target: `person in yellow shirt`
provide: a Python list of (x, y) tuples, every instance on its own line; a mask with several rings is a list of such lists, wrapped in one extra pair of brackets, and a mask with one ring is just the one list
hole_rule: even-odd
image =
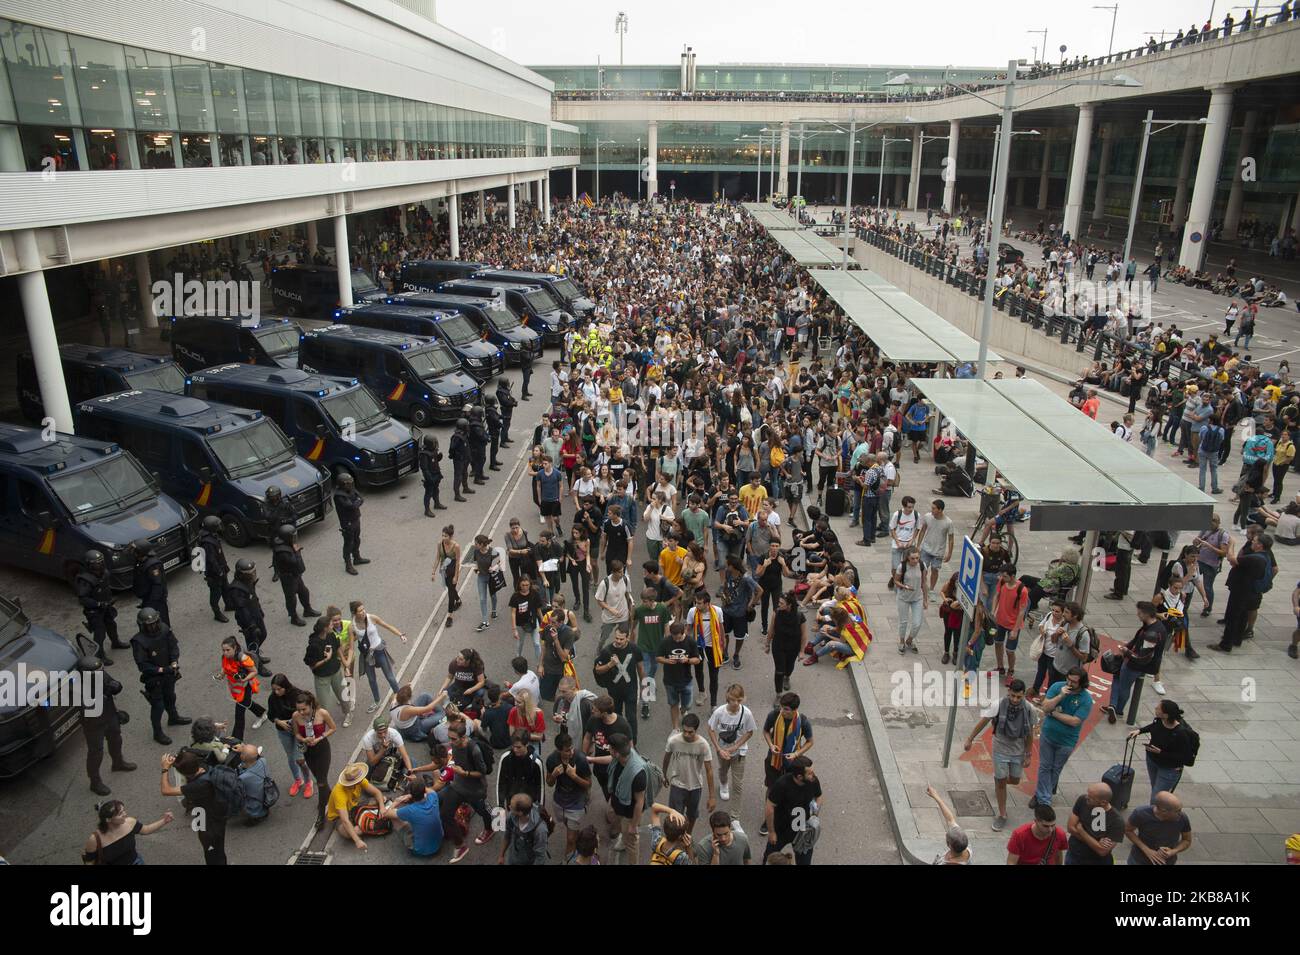
[(768, 496), (767, 488), (761, 483), (761, 476), (757, 470), (751, 476), (750, 482), (742, 486), (739, 490), (740, 501), (749, 515), (756, 515), (761, 504)]
[(367, 847), (352, 822), (352, 814), (361, 803), (364, 794), (376, 802), (381, 816), (386, 805), (382, 792), (367, 780), (368, 768), (364, 761), (347, 765), (341, 773), (330, 795), (326, 816), (327, 823), (336, 824), (340, 834), (353, 842), (357, 849), (365, 851)]
[(1283, 488), (1283, 483), (1288, 469), (1295, 458), (1296, 450), (1290, 431), (1283, 429), (1275, 447), (1275, 453), (1272, 468), (1273, 480), (1271, 502), (1275, 504), (1279, 503)]
[(671, 532), (665, 532), (664, 542), (658, 560), (660, 571), (665, 578), (676, 587), (680, 588), (683, 582), (682, 567), (689, 553), (680, 544)]

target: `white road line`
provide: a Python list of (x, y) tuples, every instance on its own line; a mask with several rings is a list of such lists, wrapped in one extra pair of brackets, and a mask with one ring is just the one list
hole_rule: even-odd
[(1298, 352), (1300, 352), (1300, 348), (1296, 348), (1286, 351), (1268, 356), (1268, 360), (1275, 360), (1287, 355)]
[[(445, 588), (435, 603), (433, 609), (414, 642), (404, 664), (399, 670), (399, 685), (414, 683), (419, 679), (446, 629), (445, 620), (436, 629), (433, 639), (425, 650), (413, 677), (409, 680), (404, 679), (405, 672), (419, 652), (420, 644), (428, 633), (446, 598)], [(489, 521), (495, 516), (489, 536), (494, 536), (506, 512), (500, 507), (503, 498), (513, 491), (529, 460), (527, 454), (521, 452), (520, 457), (473, 536), (469, 540), (483, 533)], [(298, 853), (307, 851), (319, 833), (314, 824), (300, 845)], [(362, 744), (359, 739), (349, 757), (342, 765), (358, 761)], [(329, 851), (339, 833), (332, 826), (323, 851)], [(470, 574), (457, 590), (463, 597), (473, 579)], [(381, 699), (386, 703), (391, 691)], [(326, 781), (325, 785), (332, 788), (333, 781)]]

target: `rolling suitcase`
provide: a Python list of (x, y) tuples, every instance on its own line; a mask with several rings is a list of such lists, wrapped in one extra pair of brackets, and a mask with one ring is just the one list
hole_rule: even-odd
[(826, 495), (826, 516), (835, 517), (843, 516), (846, 510), (847, 500), (846, 492), (842, 488), (836, 487), (827, 488)]
[(1128, 808), (1135, 776), (1135, 772), (1132, 765), (1138, 739), (1135, 737), (1126, 741), (1123, 763), (1113, 765), (1103, 774), (1102, 781), (1110, 787), (1112, 792), (1111, 804), (1118, 811), (1123, 811)]

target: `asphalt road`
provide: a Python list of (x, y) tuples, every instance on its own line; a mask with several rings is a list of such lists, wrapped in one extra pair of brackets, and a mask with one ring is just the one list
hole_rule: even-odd
[[(361, 598), (369, 609), (409, 635), (406, 646), (385, 633), (400, 681), (435, 692), (451, 658), (462, 645), (480, 649), (491, 679), (505, 679), (515, 647), (505, 616), (484, 633), (477, 633), (477, 593), (472, 572), (462, 572), (463, 609), (446, 628), (443, 590), (429, 581), (441, 526), (452, 522), (465, 549), (479, 531), (499, 540), (512, 516), (518, 516), (535, 539), (538, 519), (523, 461), (527, 444), (519, 440), (501, 457), (505, 467), (464, 504), (452, 503), (432, 521), (421, 516), (422, 489), (417, 475), (405, 478), (397, 487), (369, 492), (363, 514), (362, 553), (373, 561), (355, 578), (344, 574), (336, 517), (303, 531), (302, 540), (313, 605), (319, 609)], [(896, 862), (898, 856), (858, 704), (845, 674), (825, 665), (796, 673), (792, 684), (814, 726), (816, 746), (810, 751), (825, 794), (823, 833), (814, 858), (818, 864)], [(54, 755), (19, 778), (0, 785), (0, 853), (15, 864), (75, 864), (93, 826), (96, 797), (88, 790), (84, 767), (84, 743), (78, 731)], [(262, 746), (283, 795), (270, 820), (253, 830), (231, 826), (226, 849), (233, 864), (285, 864), (299, 848), (328, 849), (332, 863), (364, 864), (409, 862), (397, 837), (372, 838), (364, 855), (345, 840), (314, 833), (315, 801), (287, 797), (290, 776), (272, 726), (247, 734)], [(223, 684), (216, 683), (220, 638), (237, 631), (210, 619), (205, 586), (197, 574), (184, 570), (169, 577), (171, 618), (182, 648), (183, 678), (178, 685), (180, 708), (186, 715), (231, 720), (234, 709)], [(129, 652), (119, 651), (113, 672), (127, 686), (119, 700), (133, 719), (124, 729), (126, 756), (140, 767), (128, 774), (105, 772), (105, 779), (133, 815), (148, 823), (179, 804), (159, 793), (159, 759), (166, 749), (153, 741)], [(273, 671), (286, 671), (297, 686), (312, 686), (302, 659), (308, 630), (289, 625), (278, 585), (271, 583), (267, 547), (227, 548), (230, 561), (247, 554), (259, 562), (260, 594), (270, 629), (267, 647)], [(20, 595), (31, 619), (69, 635), (84, 627), (73, 595), (59, 582), (7, 568), (0, 572), (0, 592)], [(179, 819), (156, 834), (138, 840), (149, 864), (197, 864), (202, 857), (198, 841)], [(770, 660), (752, 641), (741, 671), (724, 671), (721, 683), (742, 682), (759, 722), (772, 701)], [(331, 774), (336, 776), (351, 759), (370, 720), (364, 711), (372, 699), (363, 679), (354, 723), (334, 736)], [(761, 855), (762, 768), (751, 754), (741, 822)], [(534, 397), (516, 409), (512, 437), (529, 437), (545, 406), (549, 357), (534, 374)], [(662, 691), (640, 733), (641, 752), (658, 760), (670, 723)], [(577, 649), (579, 675), (589, 684), (599, 624), (584, 625)], [(494, 864), (500, 843), (472, 848), (468, 863)], [(126, 596), (118, 604), (124, 639), (130, 637), (135, 601)], [(604, 804), (597, 788), (587, 818), (598, 827)], [(557, 830), (551, 842), (553, 862), (562, 855), (563, 835)], [(172, 752), (186, 740), (187, 729), (176, 728)], [(416, 743), (411, 756), (425, 762), (426, 746)], [(635, 554), (644, 560), (644, 542), (638, 537)], [(643, 857), (648, 857), (648, 838), (641, 839)], [(445, 864), (447, 850), (431, 864)], [(572, 511), (565, 503), (565, 527)]]

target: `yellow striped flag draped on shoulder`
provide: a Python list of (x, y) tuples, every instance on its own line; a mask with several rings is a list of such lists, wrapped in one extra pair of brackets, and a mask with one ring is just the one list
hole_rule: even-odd
[(845, 641), (851, 649), (853, 656), (847, 657), (838, 664), (836, 668), (843, 669), (853, 662), (862, 660), (873, 637), (868, 624), (866, 613), (857, 596), (856, 589), (838, 605), (848, 613), (849, 619), (842, 632)]

